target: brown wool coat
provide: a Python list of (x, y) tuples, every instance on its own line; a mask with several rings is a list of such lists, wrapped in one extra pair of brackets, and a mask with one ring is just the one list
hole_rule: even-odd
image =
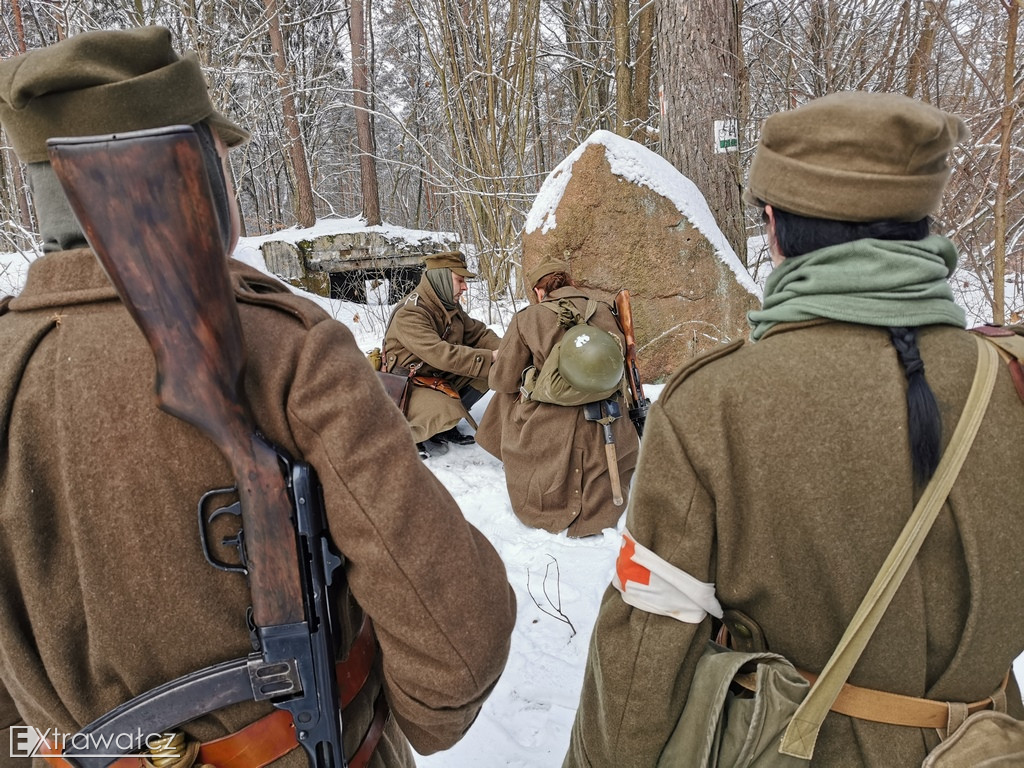
[[(392, 314), (384, 341), (385, 366), (390, 370), (397, 366), (407, 368), (422, 362), (418, 375), (442, 377), (458, 392), (468, 384), (486, 393), (492, 350), (499, 348), (500, 338), (483, 323), (472, 318), (458, 305), (452, 310), (446, 310), (424, 275), (411, 294), (401, 301)], [(467, 415), (461, 403), (444, 393), (424, 387), (412, 387), (408, 401), (407, 416), (415, 442), (420, 442), (455, 425)]]
[[(514, 512), (527, 525), (579, 537), (595, 534), (615, 525), (625, 510), (629, 485), (636, 463), (639, 444), (635, 428), (626, 414), (626, 406), (619, 397), (623, 417), (612, 423), (624, 505), (614, 506), (602, 428), (596, 423), (585, 420), (583, 407), (567, 407), (520, 399), (519, 392), (523, 371), (532, 364), (540, 369), (552, 348), (564, 333), (554, 312), (537, 304), (520, 310), (511, 320), (488, 380), (494, 392), (477, 434), (479, 445), (504, 463), (508, 491)], [(590, 323), (623, 338), (615, 318), (607, 304), (601, 301)], [(568, 297), (583, 314), (589, 295), (584, 289), (565, 287), (550, 293), (549, 302)]]
[[(51, 254), (32, 263), (24, 290), (0, 319), (0, 734), (6, 746), (9, 726), (22, 723), (71, 733), (121, 702), (182, 674), (250, 652), (245, 615), (249, 594), (242, 576), (215, 571), (203, 559), (197, 535), (195, 506), (202, 492), (233, 483), (222, 457), (193, 427), (155, 408), (153, 355), (115, 294), (90, 250)], [(472, 722), (504, 666), (516, 609), (503, 564), (488, 541), (463, 518), (455, 501), (421, 463), (400, 412), (390, 403), (348, 330), (312, 304), (247, 266), (231, 262), (248, 358), (244, 388), (257, 424), (273, 443), (316, 466), (322, 483), (332, 537), (345, 557), (350, 596), (372, 617), (380, 647), (376, 672), (345, 714), (346, 751), (350, 755), (368, 725), (373, 700), (382, 685), (394, 714), (372, 764), (376, 768), (414, 765), (407, 741), (425, 754), (456, 743)], [(218, 711), (187, 728), (204, 741), (232, 732), (271, 710), (270, 705), (250, 703)], [(340, 606), (347, 648), (362, 611), (348, 600)], [(303, 750), (294, 750), (281, 765), (306, 766)], [(393, 471), (390, 482), (380, 482), (379, 469), (386, 464)]]
[[(916, 503), (909, 461), (904, 375), (885, 329), (823, 321), (778, 326), (758, 342), (709, 354), (677, 374), (666, 386), (648, 420), (626, 525), (638, 542), (702, 581), (714, 582), (722, 606), (741, 610), (760, 624), (770, 647), (807, 671), (821, 671)], [(945, 506), (849, 680), (856, 685), (942, 700), (976, 701), (993, 693), (1024, 646), (1024, 574), (1019, 546), (1024, 536), (1024, 464), (1019, 447), (1024, 430), (1024, 408), (1004, 367), (979, 434)], [(696, 662), (712, 630), (709, 618), (696, 626), (629, 607), (614, 589), (608, 589), (595, 628), (566, 766), (653, 766), (684, 705)], [(810, 766), (826, 768), (907, 768), (920, 765), (936, 732), (874, 723), (831, 713), (826, 719)], [(923, 328), (920, 345), (928, 380), (941, 407), (946, 442), (957, 422), (973, 378), (977, 352), (971, 335), (947, 326)], [(1013, 715), (1024, 716), (1019, 692), (1012, 678), (1007, 693)]]

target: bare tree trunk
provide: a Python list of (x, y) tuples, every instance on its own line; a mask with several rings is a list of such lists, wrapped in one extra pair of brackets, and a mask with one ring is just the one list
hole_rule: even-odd
[[(935, 3), (926, 3), (925, 8), (925, 14), (918, 43), (909, 61), (907, 78), (906, 95), (920, 98), (925, 101), (930, 101), (929, 94), (923, 86), (931, 62), (936, 34), (936, 14), (944, 14), (948, 0), (943, 0), (937, 8)], [(919, 86), (922, 92), (918, 96)]]
[(281, 29), (279, 8), (277, 0), (265, 0), (269, 33), (286, 134), (286, 151), (289, 162), (285, 164), (294, 190), (293, 209), (296, 220), (301, 227), (311, 227), (315, 222), (314, 204), (311, 181), (295, 101), (294, 91), (288, 71), (286, 54)]
[(739, 114), (740, 49), (738, 8), (736, 0), (657, 0), (659, 35), (658, 61), (663, 90), (665, 115), (662, 121), (662, 154), (696, 185), (704, 196), (721, 230), (741, 261), (746, 261), (746, 239), (741, 198), (742, 177), (739, 164), (739, 151), (716, 152), (714, 121), (745, 120), (745, 115)]
[(653, 60), (655, 20), (654, 0), (640, 0), (641, 7), (637, 15), (638, 34), (636, 48), (636, 58), (633, 82), (633, 116), (636, 122), (632, 137), (643, 139), (635, 134), (643, 130), (645, 125), (650, 118), (650, 99), (652, 64)]
[(376, 168), (374, 138), (368, 106), (369, 83), (363, 0), (351, 0), (349, 27), (352, 51), (353, 102), (357, 132), (357, 140), (360, 153), (360, 173), (362, 204), (362, 213), (369, 226), (381, 225), (381, 219), (377, 173)]
[(564, 26), (566, 46), (566, 50), (570, 58), (569, 72), (577, 116), (583, 112), (583, 106), (587, 97), (587, 91), (582, 66), (584, 59), (584, 45), (580, 39), (579, 29), (576, 19), (576, 11), (579, 5), (579, 0), (562, 0), (561, 16)]
[(1008, 14), (1007, 37), (1004, 66), (1003, 92), (1004, 102), (1001, 117), (1001, 137), (998, 164), (994, 214), (993, 287), (993, 323), (1003, 324), (1005, 320), (1005, 268), (1006, 256), (1007, 202), (1009, 191), (1009, 177), (1012, 127), (1016, 105), (1014, 83), (1016, 64), (1015, 47), (1020, 15), (1020, 6), (1016, 0), (1002, 0)]
[[(588, 0), (588, 5), (586, 9), (588, 34), (589, 38), (587, 45), (589, 61), (595, 62), (598, 71), (607, 67), (608, 63), (602, 51), (602, 31), (600, 22), (601, 16), (598, 0)], [(608, 114), (609, 100), (609, 86), (607, 78), (591, 75), (596, 98), (596, 110), (599, 128), (608, 128), (610, 118)]]
[(630, 64), (629, 0), (612, 0), (612, 17), (611, 21), (614, 49), (614, 72), (616, 95), (616, 109), (615, 132), (619, 135), (627, 138), (631, 135), (634, 112), (632, 101), (633, 93), (632, 72)]

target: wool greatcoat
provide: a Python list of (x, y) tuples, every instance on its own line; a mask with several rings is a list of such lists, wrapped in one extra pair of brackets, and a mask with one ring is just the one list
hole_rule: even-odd
[[(499, 347), (500, 338), (483, 323), (469, 316), (458, 303), (453, 309), (446, 309), (424, 275), (414, 291), (402, 300), (392, 313), (384, 342), (385, 369), (406, 368), (422, 363), (417, 375), (444, 378), (457, 393), (467, 386), (472, 386), (481, 392), (486, 392), (493, 351)], [(410, 389), (406, 413), (415, 441), (421, 442), (456, 425), (467, 413), (461, 402), (439, 391), (414, 385)]]
[[(769, 647), (806, 671), (821, 672), (918, 500), (911, 474), (904, 373), (886, 329), (821, 320), (777, 325), (754, 344), (737, 343), (699, 358), (673, 376), (650, 411), (626, 525), (637, 542), (703, 582), (713, 582), (721, 606), (742, 611), (761, 625)], [(977, 701), (995, 691), (1024, 647), (1024, 575), (1019, 548), (1024, 535), (1024, 468), (1019, 448), (1024, 429), (1024, 407), (1003, 365), (988, 411), (949, 498), (848, 681), (855, 685), (939, 700)], [(592, 639), (581, 698), (565, 766), (653, 766), (685, 704), (695, 666), (713, 629), (710, 617), (693, 625), (628, 606), (612, 587), (604, 597)], [(810, 766), (826, 768), (906, 768), (919, 765), (937, 738), (934, 731), (868, 722), (830, 713), (825, 719)], [(919, 342), (927, 379), (940, 405), (945, 445), (957, 423), (973, 379), (978, 354), (973, 336), (951, 326), (922, 327)], [(1024, 716), (1019, 690), (1012, 676), (1007, 691), (1011, 715)], [(620, 557), (620, 579), (630, 576)]]
[[(569, 536), (580, 537), (599, 533), (605, 528), (615, 526), (623, 512), (637, 458), (639, 441), (625, 404), (619, 396), (623, 417), (611, 423), (624, 502), (621, 506), (614, 505), (602, 426), (585, 419), (583, 406), (563, 406), (522, 399), (519, 390), (525, 368), (536, 366), (538, 371), (566, 330), (559, 325), (556, 313), (539, 304), (526, 307), (513, 316), (488, 379), (493, 394), (476, 436), (479, 445), (504, 463), (506, 482), (513, 510), (524, 524), (554, 532), (566, 530)], [(567, 286), (551, 292), (545, 302), (553, 304), (566, 297), (583, 314), (591, 294), (580, 288)], [(590, 323), (625, 340), (608, 304), (600, 300)]]
[[(89, 249), (45, 255), (31, 265), (24, 290), (0, 317), (0, 734), (6, 751), (11, 726), (24, 724), (68, 734), (135, 695), (189, 672), (249, 653), (248, 589), (242, 576), (213, 569), (204, 559), (197, 532), (196, 503), (205, 491), (234, 484), (226, 462), (200, 431), (155, 407), (153, 354)], [(371, 719), (373, 701), (382, 685), (393, 715), (371, 764), (376, 768), (414, 765), (407, 739), (421, 754), (447, 749), (469, 728), (504, 666), (515, 616), (514, 597), (497, 553), (419, 459), (401, 414), (390, 402), (348, 330), (313, 304), (253, 269), (232, 260), (231, 271), (246, 344), (245, 393), (260, 431), (292, 456), (309, 461), (320, 473), (331, 536), (346, 559), (348, 597), (338, 606), (347, 650), (364, 611), (373, 619), (379, 646), (375, 671), (345, 715), (346, 754), (351, 754)], [(224, 736), (272, 710), (266, 702), (225, 708), (184, 727), (201, 741)], [(297, 748), (278, 764), (305, 767), (305, 753)], [(391, 469), (390, 482), (380, 482), (380, 467)]]

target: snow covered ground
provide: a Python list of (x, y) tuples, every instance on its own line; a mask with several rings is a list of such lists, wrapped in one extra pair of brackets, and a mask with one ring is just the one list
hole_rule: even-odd
[[(619, 543), (619, 529), (607, 529), (599, 536), (576, 540), (523, 526), (511, 511), (501, 463), (476, 446), (452, 446), (446, 455), (429, 459), (427, 463), (459, 503), (466, 518), (484, 532), (503, 558), (518, 599), (518, 615), (507, 668), (467, 736), (450, 751), (418, 758), (418, 768), (556, 768), (562, 764), (577, 703), (590, 635), (602, 594), (610, 580)], [(310, 296), (351, 329), (364, 352), (379, 345), (388, 308), (380, 304), (360, 305), (337, 302)], [(480, 284), (471, 284), (466, 308), (501, 334), (515, 308), (488, 305)], [(0, 295), (20, 291), (29, 257), (0, 254)], [(243, 239), (234, 256), (261, 269), (266, 269), (258, 245), (267, 238)], [(334, 221), (321, 222), (314, 231), (290, 230), (272, 237), (303, 239), (356, 223)], [(479, 421), (489, 401), (488, 395), (474, 407), (473, 416)], [(645, 392), (655, 400), (662, 387), (647, 384)], [(1024, 655), (1016, 663), (1017, 678), (1024, 680)], [(971, 317), (972, 324), (988, 318)]]

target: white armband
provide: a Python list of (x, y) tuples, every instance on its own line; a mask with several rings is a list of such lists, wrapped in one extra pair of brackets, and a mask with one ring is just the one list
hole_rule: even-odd
[(671, 617), (686, 623), (700, 623), (708, 613), (720, 619), (724, 611), (716, 597), (714, 584), (704, 583), (664, 560), (652, 551), (637, 543), (627, 530), (623, 530), (623, 543), (618, 556), (613, 583), (625, 602), (637, 608), (653, 613)]

